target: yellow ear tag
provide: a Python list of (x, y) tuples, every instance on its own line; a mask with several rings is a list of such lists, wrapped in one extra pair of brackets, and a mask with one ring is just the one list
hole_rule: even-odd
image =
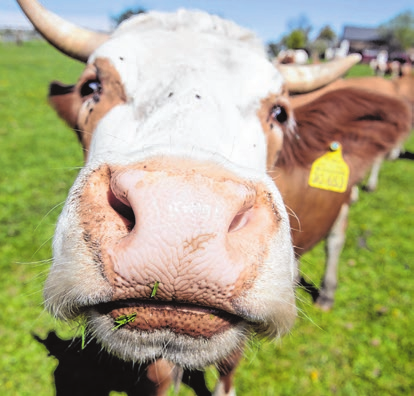
[(333, 142), (330, 147), (331, 151), (326, 153), (314, 161), (312, 165), (308, 183), (312, 187), (337, 192), (342, 192), (346, 191), (348, 184), (349, 172), (349, 168), (343, 158), (341, 145), (337, 142)]

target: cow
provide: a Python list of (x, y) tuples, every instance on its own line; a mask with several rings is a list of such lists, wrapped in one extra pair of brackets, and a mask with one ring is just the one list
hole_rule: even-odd
[(274, 62), (282, 64), (294, 64), (303, 65), (307, 63), (309, 59), (308, 53), (305, 50), (301, 49), (292, 50), (294, 49), (287, 49), (289, 50), (284, 50), (280, 51), (274, 61)]
[(57, 224), (53, 245), (53, 263), (44, 288), (45, 306), (52, 315), (61, 320), (78, 320), (84, 323), (86, 337), (93, 337), (110, 353), (123, 360), (147, 365), (146, 373), (155, 395), (164, 395), (175, 374), (216, 364), (220, 377), (214, 395), (234, 395), (232, 377), (246, 341), (252, 332), (271, 339), (281, 336), (292, 327), (296, 315), (294, 287), (296, 270), (288, 216), (280, 194), (268, 172), (281, 150), (283, 137), (293, 133), (295, 123), (287, 96), (288, 90), (315, 89), (335, 79), (360, 58), (351, 56), (342, 62), (289, 71), (273, 67), (266, 56), (266, 51), (255, 35), (231, 22), (202, 12), (181, 10), (174, 13), (151, 13), (138, 15), (124, 22), (110, 35), (85, 30), (67, 22), (45, 9), (37, 1), (17, 0), (37, 29), (50, 43), (67, 55), (86, 63), (86, 68), (75, 85), (51, 83), (49, 97), (52, 107), (76, 132), (84, 150), (85, 163), (70, 191)]
[(388, 75), (394, 78), (411, 73), (412, 69), (411, 61), (403, 58), (395, 58), (392, 60), (388, 60), (385, 58), (379, 60), (374, 58), (370, 63), (370, 68), (374, 71), (375, 75), (383, 77)]
[[(365, 89), (371, 92), (388, 95), (401, 99), (407, 103), (411, 110), (411, 125), (414, 126), (414, 74), (407, 73), (397, 78), (391, 79), (387, 79), (380, 77), (359, 77), (339, 79), (321, 88), (305, 94), (291, 95), (290, 100), (295, 111), (305, 105), (311, 103), (321, 96), (329, 92), (336, 91), (345, 88), (352, 88)], [(329, 298), (317, 297), (319, 305), (324, 309), (331, 309), (334, 298), (334, 292), (337, 282), (337, 277), (336, 273), (340, 254), (345, 240), (345, 236), (348, 207), (343, 209), (343, 215), (327, 235), (326, 244), (326, 271), (322, 285), (329, 283), (328, 276), (332, 278), (331, 282), (330, 292), (326, 291), (327, 287), (322, 286), (322, 290), (319, 292), (321, 296), (329, 294)], [(391, 147), (389, 151), (383, 151), (371, 162), (371, 168), (367, 179), (364, 185), (364, 190), (371, 192), (377, 190), (379, 170), (384, 159), (396, 159), (398, 156), (403, 157), (400, 153), (403, 142), (408, 135), (407, 133), (402, 133), (395, 142), (395, 146)], [(353, 198), (350, 196), (350, 203), (354, 201), (358, 190), (355, 185)]]
[(341, 88), (352, 87), (365, 89), (383, 94), (399, 97), (408, 102), (414, 110), (414, 74), (409, 73), (400, 77), (392, 79), (387, 79), (380, 77), (354, 77), (337, 79), (331, 83), (314, 91), (290, 96), (290, 100), (293, 107), (298, 107), (312, 101), (316, 98), (329, 91), (337, 90)]
[(391, 61), (389, 59), (387, 50), (381, 50), (378, 54), (376, 58), (371, 60), (369, 64), (371, 69), (373, 70), (376, 76), (380, 76), (382, 77), (386, 75), (391, 75), (395, 77), (399, 74), (399, 68), (400, 64), (399, 62)]
[[(408, 137), (411, 125), (411, 110), (407, 103), (396, 96), (385, 95), (372, 90), (368, 90), (347, 86), (346, 81), (340, 80), (330, 85), (338, 85), (338, 89), (324, 89), (325, 94), (317, 95), (307, 94), (313, 98), (297, 106), (293, 105), (296, 122), (295, 134), (285, 135), (282, 149), (272, 173), (275, 182), (289, 211), (293, 242), (297, 258), (313, 248), (319, 241), (326, 240), (326, 254), (325, 271), (319, 291), (315, 291), (305, 280), (301, 283), (314, 294), (317, 305), (324, 310), (329, 310), (333, 306), (336, 287), (339, 256), (345, 241), (345, 235), (350, 204), (355, 200), (355, 191), (374, 162)], [(311, 169), (316, 160), (327, 153), (333, 152), (340, 148), (341, 156), (349, 168), (349, 175), (342, 191), (325, 185), (311, 186)], [(344, 175), (339, 171), (331, 177), (340, 179)]]
[[(414, 126), (414, 74), (410, 73), (397, 78), (391, 79), (387, 79), (380, 77), (359, 77), (339, 79), (326, 86), (309, 93), (291, 96), (291, 101), (293, 108), (295, 108), (312, 101), (319, 96), (329, 91), (336, 90), (347, 87), (355, 87), (377, 92), (383, 94), (389, 95), (403, 99), (411, 107), (412, 119), (412, 126)], [(392, 160), (398, 158), (402, 149), (402, 141), (398, 141), (396, 145), (388, 152), (378, 156), (373, 163), (369, 176), (364, 187), (365, 190), (371, 192), (377, 190), (379, 170), (384, 159), (388, 159)]]

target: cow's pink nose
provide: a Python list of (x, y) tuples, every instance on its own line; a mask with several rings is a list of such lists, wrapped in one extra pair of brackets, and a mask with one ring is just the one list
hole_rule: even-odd
[(111, 193), (110, 202), (112, 206), (120, 215), (124, 217), (129, 228), (136, 233), (152, 230), (154, 226), (159, 233), (161, 227), (168, 233), (167, 229), (183, 232), (197, 232), (207, 227), (216, 233), (235, 232), (247, 225), (256, 199), (256, 192), (251, 186), (233, 181), (219, 181), (196, 174), (191, 175), (172, 176), (162, 172), (149, 172), (141, 170), (122, 170), (114, 173), (111, 178)]
[(243, 284), (255, 273), (254, 268), (264, 252), (260, 242), (274, 223), (274, 214), (263, 191), (259, 197), (253, 183), (220, 175), (198, 173), (194, 170), (174, 171), (123, 168), (112, 171), (110, 186), (110, 204), (123, 219), (129, 232), (106, 248), (110, 264), (110, 276), (118, 287), (113, 298), (121, 299), (149, 297), (151, 285), (160, 284), (157, 298), (209, 304), (215, 299), (225, 300), (234, 294), (234, 289)]

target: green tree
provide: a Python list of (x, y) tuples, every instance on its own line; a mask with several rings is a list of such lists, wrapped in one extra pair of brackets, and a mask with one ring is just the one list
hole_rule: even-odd
[(335, 42), (337, 38), (337, 36), (336, 34), (329, 25), (325, 25), (320, 31), (316, 39), (317, 40), (323, 40), (328, 42), (331, 43)]
[(414, 47), (414, 12), (410, 11), (406, 11), (399, 14), (386, 23), (380, 26), (380, 30), (381, 34), (389, 44), (391, 50), (406, 50), (411, 47)]
[(139, 7), (134, 9), (133, 8), (127, 9), (119, 14), (111, 17), (111, 18), (114, 23), (117, 27), (120, 23), (134, 15), (135, 15), (147, 12), (146, 11), (143, 7)]
[(303, 30), (297, 29), (295, 30), (294, 30), (290, 33), (282, 38), (282, 44), (286, 46), (287, 48), (292, 49), (296, 49), (305, 48), (308, 42), (306, 33)]
[(286, 47), (290, 49), (297, 49), (306, 48), (309, 40), (308, 38), (311, 31), (312, 27), (306, 15), (302, 14), (295, 19), (290, 20), (287, 25), (290, 33), (281, 38), (281, 45)]
[(314, 56), (321, 57), (329, 47), (333, 47), (336, 43), (337, 39), (337, 36), (330, 26), (326, 25), (320, 31), (316, 38), (313, 42), (309, 44), (309, 48)]
[(305, 14), (300, 14), (297, 18), (289, 20), (288, 25), (288, 29), (293, 32), (294, 31), (298, 30), (302, 31), (305, 36), (307, 41), (309, 34), (312, 30), (312, 27), (310, 22), (308, 18)]

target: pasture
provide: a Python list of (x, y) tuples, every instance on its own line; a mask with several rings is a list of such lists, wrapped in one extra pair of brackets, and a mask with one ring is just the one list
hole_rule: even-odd
[[(378, 191), (370, 194), (361, 192), (359, 201), (352, 207), (346, 245), (340, 261), (339, 282), (334, 309), (326, 314), (312, 306), (310, 295), (298, 290), (299, 316), (291, 334), (276, 343), (252, 341), (236, 377), (236, 388), (239, 395), (408, 395), (414, 393), (414, 311), (411, 304), (414, 299), (414, 245), (412, 241), (414, 225), (414, 163), (404, 160), (385, 163), (381, 172)], [(42, 286), (50, 264), (51, 242), (55, 222), (67, 193), (82, 163), (82, 154), (75, 136), (47, 105), (47, 84), (54, 79), (67, 83), (75, 82), (84, 65), (65, 57), (44, 43), (34, 42), (20, 46), (0, 44), (0, 307), (0, 388), (5, 395), (54, 395), (53, 372), (58, 362), (33, 337), (33, 333), (43, 338), (54, 329), (64, 339), (80, 334), (77, 325), (58, 323), (42, 309)], [(302, 270), (308, 280), (318, 284), (323, 270), (324, 251), (322, 244), (302, 258)], [(367, 67), (355, 66), (349, 75), (371, 74)], [(210, 386), (214, 383), (214, 373), (212, 369), (207, 375)], [(405, 144), (407, 149), (414, 150), (414, 137)], [(192, 395), (190, 391), (182, 386), (178, 395)]]

